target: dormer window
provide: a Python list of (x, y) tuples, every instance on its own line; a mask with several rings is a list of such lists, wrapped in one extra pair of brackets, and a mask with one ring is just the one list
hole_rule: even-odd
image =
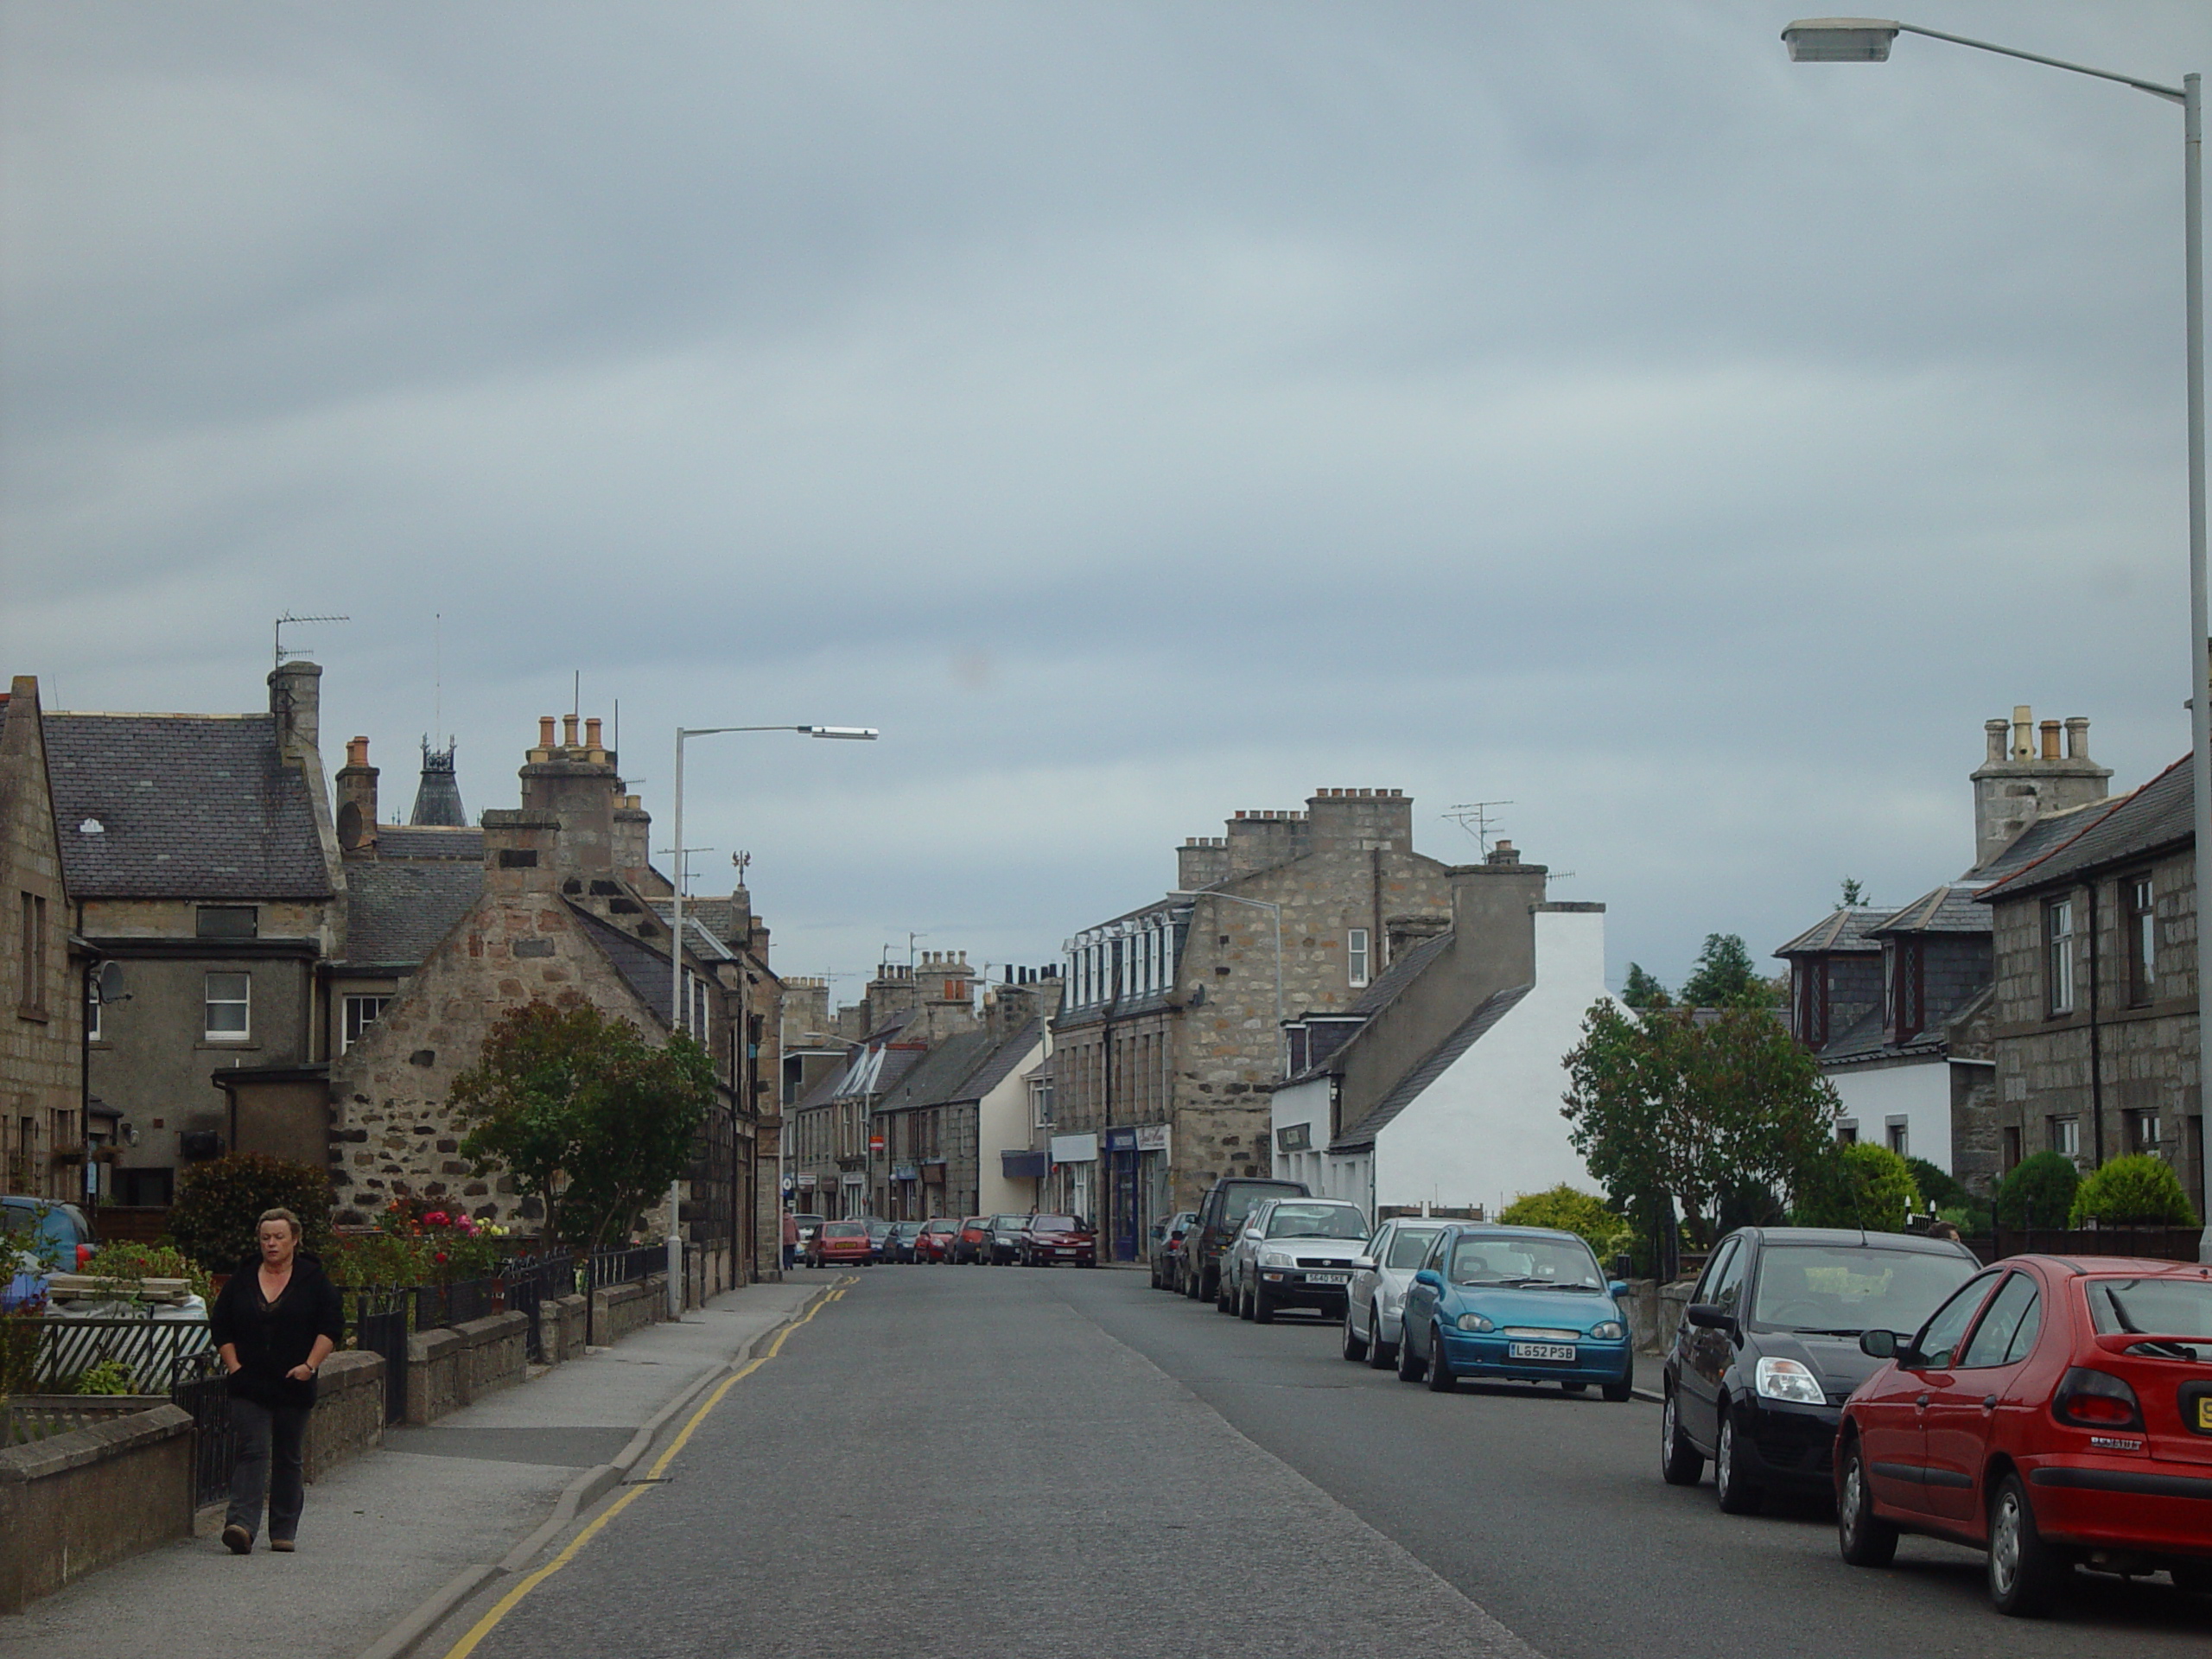
[(1829, 1039), (1829, 963), (1825, 957), (1799, 959), (1794, 965), (1796, 1033), (1801, 1043), (1815, 1051), (1825, 1046)]
[(1886, 996), (1892, 1042), (1907, 1043), (1922, 1032), (1926, 1023), (1924, 940), (1916, 937), (1900, 937), (1885, 942), (1884, 958)]

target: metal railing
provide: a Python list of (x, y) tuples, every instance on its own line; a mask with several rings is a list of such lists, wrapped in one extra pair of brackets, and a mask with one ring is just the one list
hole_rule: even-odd
[(2197, 1262), (2201, 1234), (2197, 1228), (2109, 1226), (2086, 1230), (2048, 1228), (1995, 1228), (1993, 1234), (1966, 1239), (1967, 1245), (1986, 1263), (2023, 1254), (2045, 1254), (2070, 1256), (2132, 1257), (2190, 1262)]
[(227, 1379), (217, 1355), (208, 1352), (192, 1357), (180, 1366), (169, 1390), (171, 1401), (191, 1415), (194, 1422), (193, 1456), (194, 1502), (195, 1508), (222, 1501), (227, 1497), (236, 1449)]
[(575, 1294), (575, 1274), (574, 1258), (565, 1251), (540, 1257), (513, 1258), (504, 1265), (501, 1279), (505, 1308), (524, 1313), (529, 1320), (525, 1338), (525, 1355), (531, 1363), (543, 1363), (543, 1305), (545, 1300)]
[(388, 1426), (405, 1422), (408, 1402), (408, 1338), (414, 1298), (408, 1288), (368, 1287), (353, 1288), (343, 1293), (347, 1303), (347, 1325), (359, 1351), (378, 1354), (385, 1362), (385, 1421)]

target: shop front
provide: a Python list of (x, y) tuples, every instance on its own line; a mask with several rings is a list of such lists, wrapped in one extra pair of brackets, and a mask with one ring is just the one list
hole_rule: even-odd
[(1099, 1137), (1092, 1133), (1051, 1136), (1048, 1151), (1052, 1169), (1047, 1185), (1052, 1198), (1054, 1210), (1097, 1222)]

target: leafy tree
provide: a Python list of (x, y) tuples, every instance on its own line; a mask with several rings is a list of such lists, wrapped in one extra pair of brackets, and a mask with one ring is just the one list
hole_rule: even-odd
[(1521, 1195), (1501, 1211), (1497, 1219), (1503, 1224), (1548, 1228), (1572, 1231), (1585, 1239), (1603, 1262), (1626, 1248), (1623, 1236), (1629, 1232), (1629, 1223), (1597, 1197), (1563, 1183), (1544, 1192)]
[(303, 1249), (320, 1252), (328, 1242), (332, 1192), (327, 1172), (308, 1164), (251, 1153), (233, 1153), (189, 1166), (180, 1178), (168, 1220), (168, 1236), (179, 1249), (209, 1272), (230, 1272), (255, 1253), (258, 1217), (270, 1208), (288, 1208), (302, 1218)]
[(1700, 954), (1696, 967), (1680, 989), (1679, 1000), (1686, 1007), (1768, 1007), (1775, 1002), (1774, 988), (1758, 975), (1741, 936), (1708, 934)]
[(1974, 1203), (1973, 1196), (1962, 1184), (1928, 1160), (1910, 1156), (1906, 1161), (1918, 1192), (1925, 1205), (1933, 1206), (1939, 1211), (1950, 1208), (1972, 1206)]
[(1921, 1206), (1922, 1196), (1907, 1160), (1885, 1146), (1862, 1142), (1840, 1147), (1827, 1166), (1827, 1179), (1815, 1185), (1794, 1217), (1800, 1225), (1863, 1228), (1870, 1231), (1902, 1232), (1908, 1217)]
[(1603, 1001), (1586, 1014), (1582, 1040), (1566, 1059), (1571, 1084), (1563, 1099), (1571, 1143), (1615, 1202), (1644, 1224), (1648, 1236), (1678, 1207), (1694, 1238), (1708, 1241), (1722, 1196), (1743, 1186), (1794, 1195), (1829, 1155), (1838, 1103), (1814, 1059), (1770, 1014), (1739, 1006), (1703, 1023), (1686, 1010), (1657, 1011), (1633, 1020)]
[(2011, 1229), (2037, 1227), (2056, 1229), (2065, 1225), (2081, 1179), (2071, 1159), (2051, 1150), (2030, 1155), (2005, 1176), (1998, 1187), (1993, 1202), (1993, 1220), (1997, 1225)]
[(2111, 1160), (2080, 1183), (2069, 1211), (2069, 1226), (2079, 1228), (2090, 1220), (2110, 1225), (2158, 1225), (2188, 1227), (2196, 1225), (2197, 1218), (2180, 1180), (2170, 1165), (2152, 1154), (2128, 1155)]
[(1670, 999), (1663, 982), (1632, 961), (1629, 965), (1625, 982), (1620, 1000), (1628, 1007), (1641, 1011), (1665, 1007), (1670, 1006)]
[(715, 1096), (712, 1066), (704, 1048), (683, 1033), (674, 1034), (664, 1046), (652, 1044), (630, 1022), (584, 1006), (557, 1007), (541, 1000), (512, 1010), (488, 1033), (476, 1064), (455, 1079), (448, 1096), (452, 1108), (469, 1128), (461, 1150), (485, 1173), (496, 1162), (511, 1172), (519, 1190), (544, 1205), (549, 1234), (588, 1249), (627, 1236), (641, 1215), (689, 1166)]

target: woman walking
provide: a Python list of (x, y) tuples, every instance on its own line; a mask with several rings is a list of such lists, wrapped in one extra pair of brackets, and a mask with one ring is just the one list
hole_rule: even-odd
[(315, 1374), (344, 1336), (342, 1300), (315, 1256), (301, 1253), (302, 1223), (291, 1211), (275, 1208), (262, 1214), (257, 1227), (257, 1254), (230, 1278), (211, 1311), (212, 1334), (228, 1376), (229, 1405), (237, 1447), (223, 1543), (236, 1554), (250, 1553), (267, 1502), (270, 1548), (292, 1552), (303, 1503), (303, 1441), (315, 1394)]

